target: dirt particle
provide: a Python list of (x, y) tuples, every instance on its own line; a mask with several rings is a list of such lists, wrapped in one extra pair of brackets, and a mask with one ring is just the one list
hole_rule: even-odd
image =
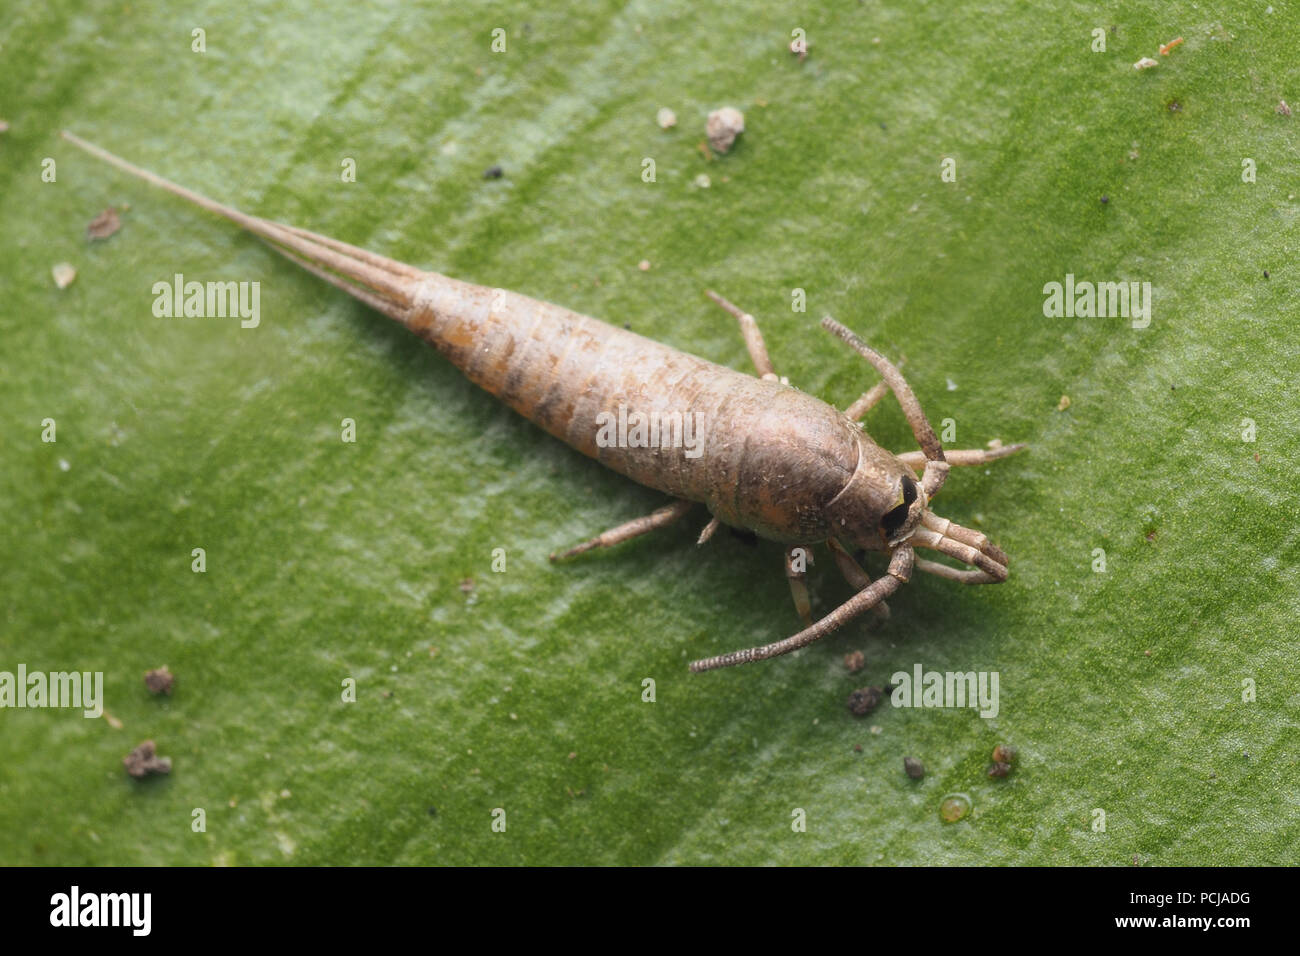
[(162, 667), (146, 671), (144, 675), (144, 682), (150, 693), (171, 695), (175, 680), (174, 676), (166, 665)]
[(925, 770), (923, 764), (919, 759), (906, 755), (903, 759), (904, 768), (906, 775), (910, 778), (915, 780), (923, 778), (925, 774)]
[(1182, 104), (1176, 99), (1172, 99), (1165, 105), (1169, 112), (1176, 113), (1180, 113), (1182, 110)]
[(854, 745), (854, 751), (857, 753), (863, 753), (863, 748), (860, 743)]
[(1276, 112), (1280, 115), (1287, 117), (1292, 116), (1292, 110), (1285, 100), (1280, 99), (1276, 107)]
[(1002, 761), (993, 763), (988, 772), (988, 776), (994, 778), (1002, 778), (1007, 776), (1011, 770), (1011, 764), (1007, 762)]
[(116, 208), (108, 207), (97, 215), (87, 226), (87, 236), (89, 240), (103, 240), (111, 236), (121, 228), (121, 222)]
[(848, 709), (856, 716), (863, 716), (875, 710), (882, 700), (883, 695), (881, 687), (871, 686), (854, 690), (848, 697)]
[(483, 173), (483, 179), (499, 179), (503, 177), (504, 173), (503, 168), (499, 165), (494, 164), (486, 169)]
[(572, 760), (576, 759), (577, 755), (576, 752), (570, 752), (567, 759)]
[(856, 673), (864, 668), (866, 663), (865, 655), (860, 651), (854, 651), (845, 654), (843, 659), (845, 667), (852, 673)]
[(459, 589), (462, 593), (469, 594), (473, 593), (475, 589), (475, 581), (470, 577), (462, 579), (459, 583)]
[(1263, 277), (1266, 279), (1270, 278), (1270, 274), (1268, 270), (1266, 269), (1267, 270), (1263, 270)]
[(145, 740), (123, 758), (123, 763), (127, 773), (134, 778), (140, 779), (152, 774), (166, 775), (170, 773), (172, 766), (171, 757), (157, 757), (155, 741)]
[(75, 279), (77, 274), (76, 267), (64, 261), (53, 266), (51, 272), (54, 282), (59, 289), (67, 288)]
[(1009, 764), (1015, 761), (1016, 753), (1015, 749), (1005, 744), (997, 744), (992, 753), (992, 760), (995, 762), (1004, 762)]
[(656, 117), (656, 121), (660, 128), (667, 130), (677, 126), (677, 117), (674, 111), (669, 108), (665, 107), (658, 110)]
[(1100, 200), (1101, 204), (1105, 205), (1109, 203), (1109, 199), (1108, 195), (1101, 195)]
[(743, 113), (732, 107), (725, 107), (708, 114), (706, 129), (710, 147), (717, 153), (725, 153), (729, 151), (737, 138), (745, 130)]

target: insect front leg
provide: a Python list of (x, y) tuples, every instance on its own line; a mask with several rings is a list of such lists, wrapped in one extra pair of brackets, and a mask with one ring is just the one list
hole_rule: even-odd
[(811, 563), (811, 548), (807, 545), (796, 545), (786, 551), (784, 563), (785, 571), (796, 610), (805, 627), (812, 626), (810, 595), (806, 584), (807, 564)]
[(833, 611), (803, 631), (781, 641), (759, 647), (751, 648), (693, 662), (690, 666), (691, 672), (700, 672), (762, 660), (792, 652), (817, 641), (832, 633), (878, 604), (909, 579), (913, 567), (914, 557), (911, 547), (905, 544), (893, 550), (887, 574), (871, 583)]
[[(944, 455), (948, 464), (955, 467), (980, 465), (1009, 456), (1028, 447), (1024, 442), (992, 449), (975, 449), (945, 450)], [(923, 451), (908, 451), (895, 456), (915, 470), (921, 469), (926, 461)]]
[(610, 547), (657, 529), (668, 526), (681, 518), (693, 507), (694, 503), (685, 499), (675, 501), (645, 516), (632, 520), (608, 530), (563, 552), (552, 553), (549, 558), (553, 562), (563, 560), (593, 549)]
[[(857, 591), (863, 590), (871, 585), (872, 581), (867, 573), (844, 547), (836, 539), (830, 538), (827, 542), (839, 570), (848, 583)], [(889, 606), (882, 600), (871, 609), (874, 617), (879, 621), (887, 620), (890, 616)]]

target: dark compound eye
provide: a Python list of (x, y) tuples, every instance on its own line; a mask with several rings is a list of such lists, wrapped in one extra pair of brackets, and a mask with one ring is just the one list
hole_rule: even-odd
[(881, 521), (881, 528), (887, 539), (892, 538), (903, 525), (907, 518), (910, 506), (916, 499), (917, 491), (915, 483), (909, 476), (903, 476), (902, 481), (903, 502), (885, 514)]

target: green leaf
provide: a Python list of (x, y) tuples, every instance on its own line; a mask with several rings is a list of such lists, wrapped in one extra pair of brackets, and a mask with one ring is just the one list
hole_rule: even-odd
[[(1294, 736), (1297, 597), (1297, 128), (1277, 102), (1300, 99), (1296, 21), (1286, 5), (1135, 3), (1108, 14), (1018, 4), (703, 5), (674, 2), (526, 4), (290, 4), (247, 14), (146, 2), (89, 11), (67, 1), (15, 9), (0, 43), (18, 66), (0, 74), (0, 395), (3, 604), (0, 671), (102, 671), (109, 721), (59, 709), (0, 710), (0, 861), (7, 864), (478, 863), (1276, 864), (1293, 862), (1300, 833)], [(780, 374), (842, 408), (876, 380), (867, 366), (816, 327), (828, 313), (898, 360), (932, 421), (954, 420), (957, 448), (1027, 440), (1027, 453), (952, 475), (937, 505), (944, 515), (984, 531), (1013, 557), (1009, 582), (976, 589), (918, 573), (876, 630), (861, 624), (792, 657), (693, 677), (686, 663), (796, 631), (778, 546), (721, 533), (704, 549), (693, 545), (705, 517), (558, 567), (546, 555), (664, 502), (562, 445), (475, 388), (430, 348), (220, 220), (99, 163), (57, 138), (65, 128), (215, 199), (467, 280), (551, 300), (741, 370), (751, 368), (735, 323), (701, 296), (709, 286), (757, 315)], [(999, 673), (999, 712), (890, 706), (854, 718), (848, 693), (916, 667)], [(260, 282), (262, 323), (153, 316), (153, 283), (186, 278)], [(1081, 280), (1151, 283), (1152, 321), (1044, 316), (1045, 284)], [(706, 114), (726, 104), (743, 110), (747, 129), (725, 157), (701, 152)], [(120, 758), (146, 737), (175, 762), (169, 777), (130, 780)], [(867, 415), (867, 428), (887, 448), (915, 447), (891, 398)], [(809, 582), (820, 614), (850, 594), (822, 549)], [(126, 207), (118, 234), (90, 243), (84, 228), (106, 206)], [(151, 698), (140, 675), (165, 662), (178, 677), (173, 697)], [(1019, 750), (1009, 777), (986, 775), (996, 743)], [(948, 793), (968, 794), (972, 813), (945, 824), (938, 809)], [(806, 30), (811, 52), (802, 63), (787, 50), (794, 28)], [(56, 289), (50, 267), (74, 264), (76, 282)], [(903, 773), (904, 755), (924, 762), (923, 780)], [(868, 661), (856, 676), (841, 661), (853, 649)], [(342, 419), (356, 420), (356, 443), (340, 441)], [(666, 131), (654, 119), (666, 105), (680, 122)]]

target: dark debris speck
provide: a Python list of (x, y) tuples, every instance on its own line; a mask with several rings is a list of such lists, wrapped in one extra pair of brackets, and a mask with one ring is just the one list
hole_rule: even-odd
[(146, 739), (122, 759), (127, 773), (134, 778), (141, 779), (152, 774), (165, 775), (170, 773), (172, 766), (171, 758), (157, 756), (155, 741)]
[(175, 678), (166, 665), (147, 671), (144, 675), (144, 682), (148, 690), (155, 695), (160, 694), (170, 695), (175, 682)]
[(855, 716), (863, 716), (875, 710), (883, 698), (883, 693), (880, 687), (871, 686), (854, 690), (848, 697), (848, 708)]

